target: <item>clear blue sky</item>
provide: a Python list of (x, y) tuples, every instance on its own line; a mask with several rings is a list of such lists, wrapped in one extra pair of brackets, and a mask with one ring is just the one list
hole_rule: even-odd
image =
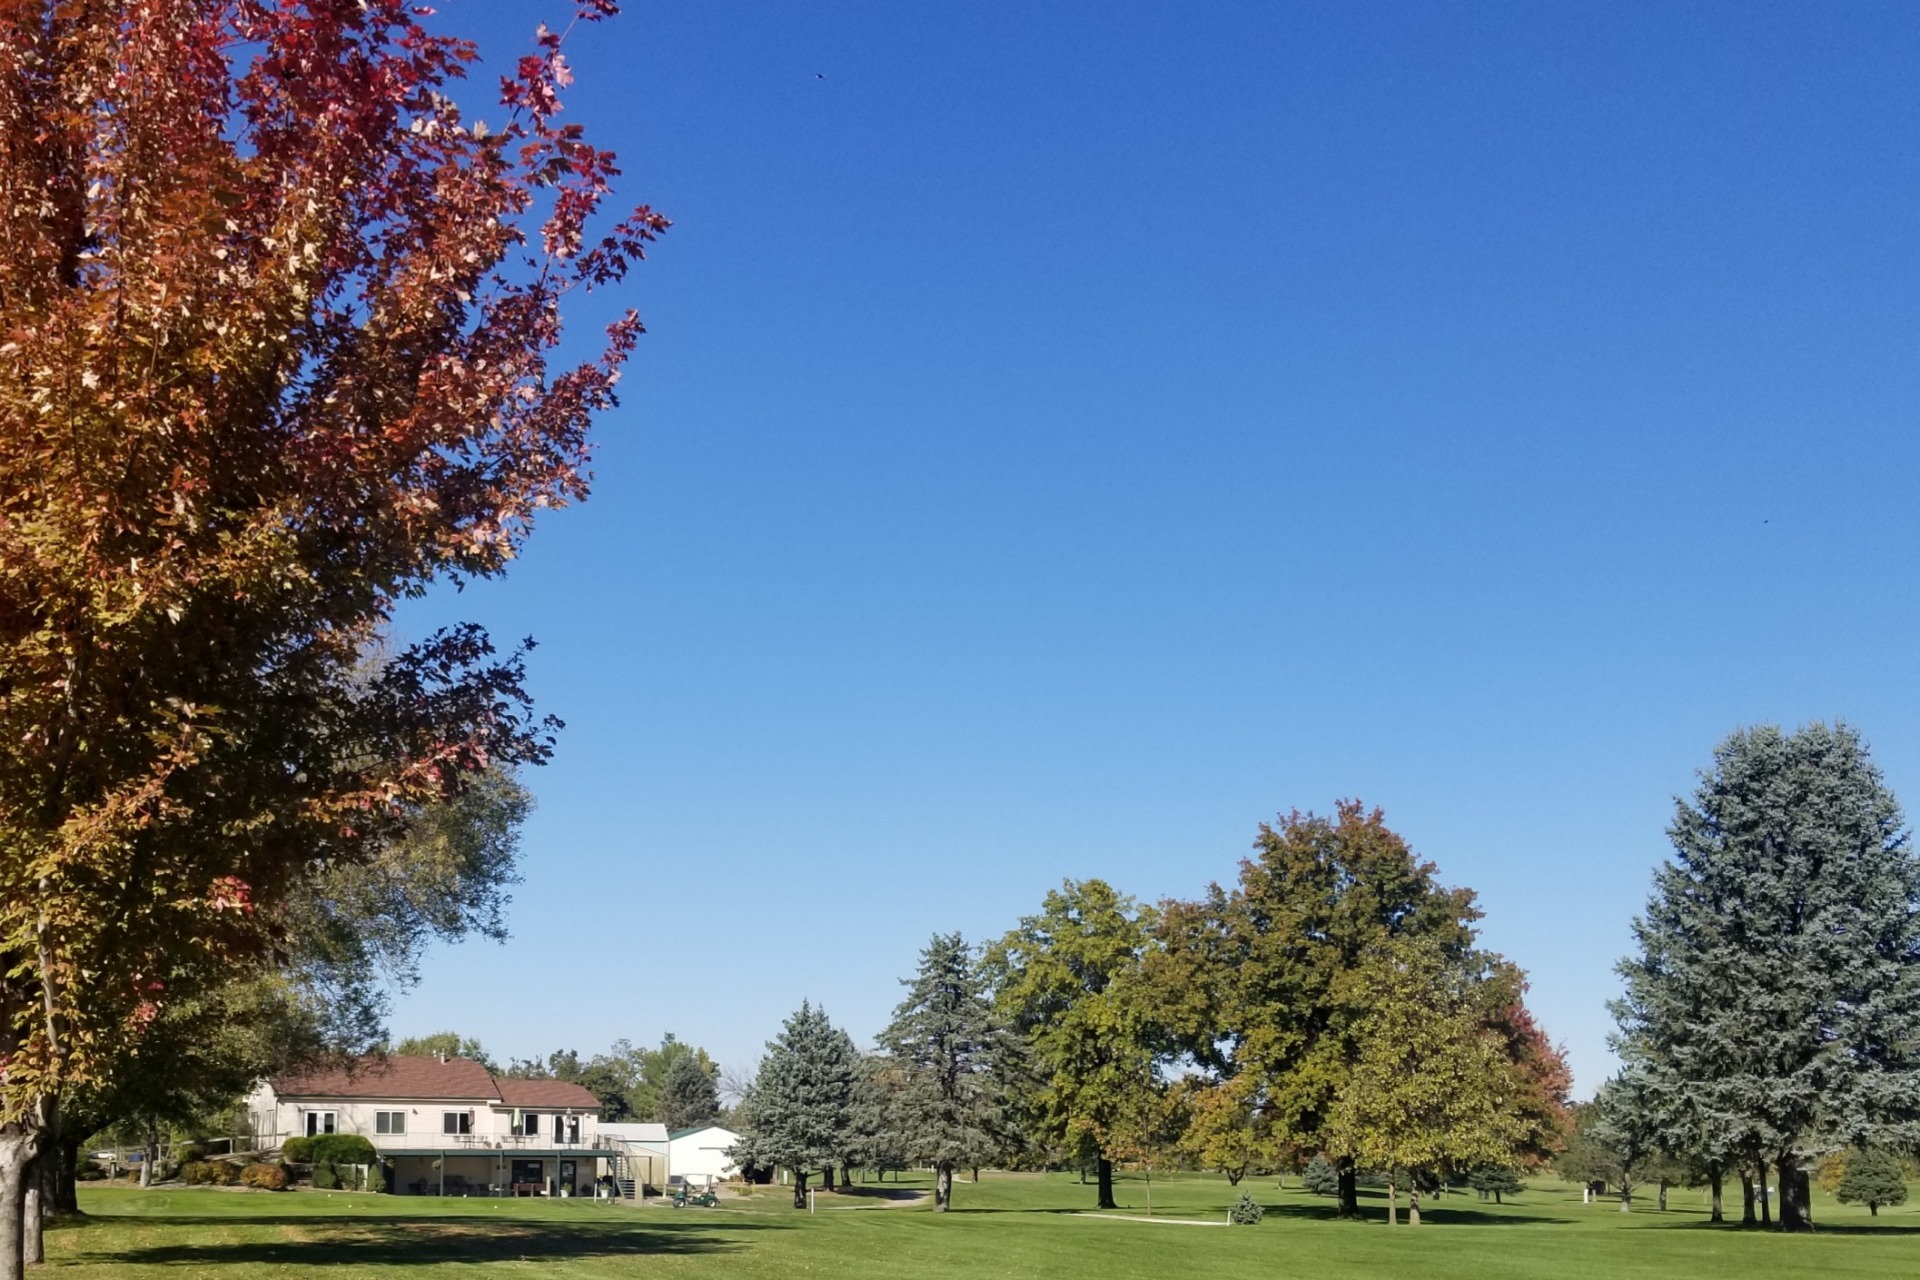
[[(1896, 790), (1920, 807), (1915, 410), (1920, 398), (1919, 14), (1909, 6), (973, 3), (642, 4), (569, 40), (580, 79), (568, 110), (624, 158), (625, 188), (677, 222), (627, 293), (651, 326), (601, 440), (593, 500), (547, 521), (510, 577), (411, 609), (407, 629), (458, 616), (536, 638), (535, 692), (569, 727), (537, 790), (509, 943), (438, 950), (393, 1020), (399, 1034), (455, 1027), (509, 1056), (679, 1034), (742, 1066), (806, 996), (864, 1040), (882, 1025), (929, 933), (999, 934), (1064, 877), (1100, 876), (1147, 900), (1232, 877), (1261, 819), (1358, 795), (1486, 906), (1485, 939), (1533, 974), (1532, 1003), (1589, 1090), (1609, 1071), (1605, 1006), (1676, 795), (1736, 725), (1842, 717), (1863, 729)], [(563, 4), (450, 2), (442, 19), (504, 59)]]

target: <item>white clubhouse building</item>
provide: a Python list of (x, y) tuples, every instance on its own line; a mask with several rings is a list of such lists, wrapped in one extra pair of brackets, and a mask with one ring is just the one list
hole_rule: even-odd
[(483, 1064), (462, 1058), (391, 1056), (358, 1060), (348, 1067), (263, 1080), (247, 1101), (258, 1148), (273, 1149), (290, 1137), (337, 1133), (364, 1135), (391, 1169), (390, 1189), (397, 1194), (592, 1196), (606, 1174), (620, 1191), (632, 1195), (628, 1145), (617, 1136), (599, 1134), (599, 1100), (579, 1084), (554, 1080), (522, 1080), (496, 1077)]

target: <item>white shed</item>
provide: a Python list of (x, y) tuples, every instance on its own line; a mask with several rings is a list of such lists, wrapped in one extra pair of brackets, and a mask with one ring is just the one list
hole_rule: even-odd
[(736, 1166), (725, 1152), (740, 1141), (740, 1136), (731, 1130), (715, 1125), (673, 1131), (668, 1137), (668, 1164), (670, 1176), (680, 1178), (692, 1185), (707, 1185), (732, 1178), (737, 1174)]

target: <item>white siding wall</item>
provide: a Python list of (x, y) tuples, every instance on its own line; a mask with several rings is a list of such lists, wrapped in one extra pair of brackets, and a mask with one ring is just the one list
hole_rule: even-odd
[(683, 1178), (691, 1183), (700, 1184), (732, 1178), (737, 1172), (735, 1165), (725, 1154), (727, 1149), (739, 1141), (739, 1135), (716, 1126), (698, 1130), (683, 1137), (671, 1139), (669, 1146), (669, 1171), (671, 1176)]
[[(512, 1135), (513, 1109), (488, 1100), (469, 1102), (425, 1102), (418, 1100), (279, 1098), (263, 1083), (248, 1101), (258, 1139), (277, 1142), (307, 1133), (308, 1112), (334, 1112), (334, 1133), (365, 1135), (378, 1149), (417, 1149), (473, 1145), (547, 1147), (561, 1145), (554, 1134), (552, 1117), (565, 1114), (564, 1109), (527, 1108), (541, 1116), (539, 1137), (519, 1140)], [(575, 1113), (580, 1119), (580, 1147), (591, 1147), (597, 1134), (598, 1115), (584, 1110)], [(446, 1134), (444, 1117), (447, 1112), (471, 1113), (470, 1134), (464, 1137)], [(405, 1131), (400, 1134), (379, 1134), (376, 1112), (402, 1112)]]

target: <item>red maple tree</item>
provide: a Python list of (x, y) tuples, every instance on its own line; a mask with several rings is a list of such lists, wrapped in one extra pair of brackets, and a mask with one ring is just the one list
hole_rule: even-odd
[[(551, 739), (522, 690), (522, 648), (499, 655), (479, 628), (457, 627), (368, 664), (396, 604), (436, 581), (500, 574), (542, 511), (585, 496), (589, 420), (612, 403), (619, 370), (642, 328), (631, 311), (609, 327), (597, 357), (555, 367), (565, 294), (618, 282), (667, 223), (651, 210), (608, 211), (615, 159), (558, 117), (569, 73), (560, 35), (546, 29), (500, 84), (495, 127), (464, 114), (452, 93), (478, 56), (472, 44), (432, 29), (432, 11), (401, 0), (0, 0), (0, 772), (0, 1278), (19, 1273), (23, 1169), (43, 1140), (60, 1089), (106, 1071), (169, 994), (273, 945), (269, 913), (317, 866), (364, 856), (418, 804), (458, 789), (475, 768), (544, 758)], [(612, 0), (585, 0), (577, 21), (612, 14)]]

